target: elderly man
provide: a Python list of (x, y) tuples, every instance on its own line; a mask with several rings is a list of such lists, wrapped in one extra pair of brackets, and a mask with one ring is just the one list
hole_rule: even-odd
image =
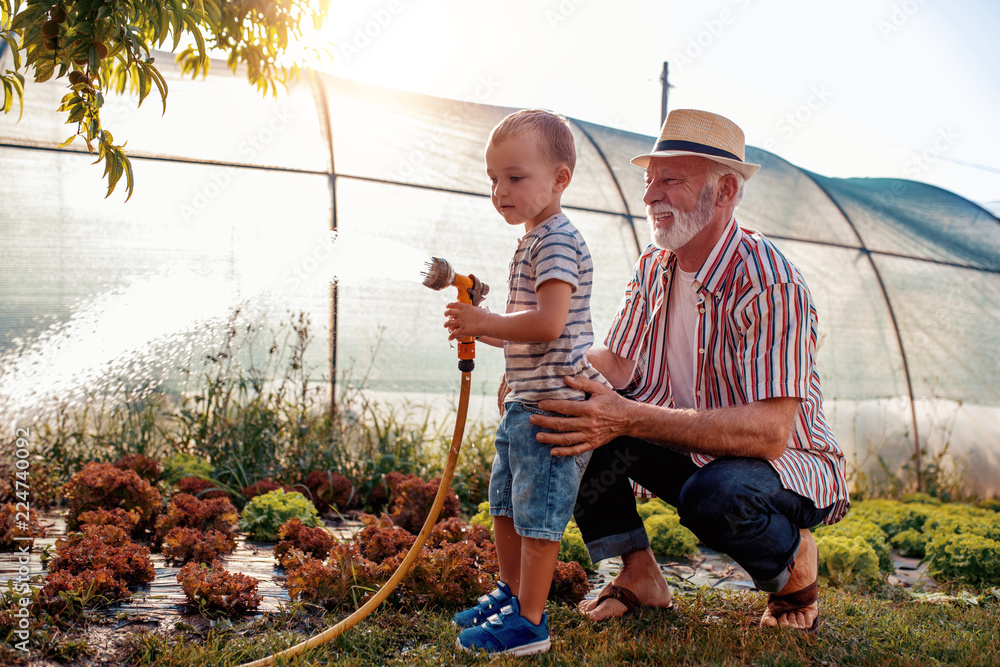
[(770, 598), (760, 623), (814, 630), (820, 618), (816, 593), (817, 547), (808, 528), (842, 519), (849, 505), (843, 456), (824, 417), (819, 376), (815, 365), (817, 318), (811, 295), (799, 271), (763, 236), (739, 226), (734, 216), (747, 181), (760, 167), (744, 162), (744, 132), (728, 119), (705, 111), (675, 110), (668, 116), (654, 150), (631, 161), (645, 170), (645, 201), (653, 241), (638, 261), (603, 348), (592, 350), (588, 358), (618, 391), (577, 377), (565, 381), (591, 394), (587, 401), (543, 401), (538, 407), (563, 416), (535, 415), (530, 421), (553, 430), (536, 438), (561, 456), (596, 449), (581, 485), (575, 515), (593, 560), (621, 556), (623, 569), (595, 600), (584, 601), (579, 608), (594, 620), (621, 616), (638, 607), (670, 607), (670, 591), (656, 563), (634, 501), (634, 482), (676, 507), (681, 520), (705, 544), (734, 558)]

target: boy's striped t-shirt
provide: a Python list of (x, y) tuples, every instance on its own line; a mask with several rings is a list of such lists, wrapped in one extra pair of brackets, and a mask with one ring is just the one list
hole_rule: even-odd
[(537, 308), (537, 288), (545, 282), (554, 279), (568, 283), (573, 289), (567, 322), (560, 337), (547, 343), (529, 343), (505, 342), (506, 378), (511, 390), (505, 401), (511, 402), (534, 403), (546, 399), (584, 399), (584, 393), (565, 384), (564, 376), (571, 375), (586, 377), (604, 383), (604, 378), (587, 362), (586, 353), (592, 345), (594, 338), (590, 314), (590, 298), (593, 279), (593, 265), (590, 253), (582, 236), (564, 214), (556, 214), (521, 238), (510, 263), (506, 312), (511, 313)]

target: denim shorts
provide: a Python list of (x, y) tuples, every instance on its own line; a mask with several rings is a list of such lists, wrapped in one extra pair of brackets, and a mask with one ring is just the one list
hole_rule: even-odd
[(559, 541), (574, 509), (581, 480), (593, 452), (589, 451), (576, 456), (553, 456), (550, 452), (552, 446), (536, 441), (536, 434), (544, 430), (528, 422), (531, 414), (552, 415), (533, 406), (520, 403), (507, 403), (505, 414), (497, 430), (495, 441), (496, 451), (489, 488), (490, 515), (512, 517), (516, 531), (519, 536), (554, 541)]

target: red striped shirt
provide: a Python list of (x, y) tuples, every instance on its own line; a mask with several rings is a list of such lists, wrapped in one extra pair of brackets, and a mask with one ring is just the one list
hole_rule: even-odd
[[(825, 523), (840, 521), (849, 506), (844, 457), (823, 413), (820, 380), (815, 361), (817, 338), (817, 314), (808, 288), (801, 274), (764, 236), (738, 226), (733, 218), (694, 280), (701, 301), (695, 335), (697, 349), (695, 395), (698, 410), (721, 408), (777, 397), (794, 397), (802, 399), (792, 435), (782, 456), (772, 462), (784, 487), (810, 499), (820, 508), (834, 506)], [(666, 360), (666, 308), (671, 277), (677, 263), (675, 254), (650, 245), (640, 257), (604, 344), (613, 352), (637, 363), (624, 394), (632, 399), (660, 406), (674, 406)], [(692, 454), (693, 461), (701, 467), (712, 460), (712, 456)], [(649, 494), (636, 484), (637, 494)]]

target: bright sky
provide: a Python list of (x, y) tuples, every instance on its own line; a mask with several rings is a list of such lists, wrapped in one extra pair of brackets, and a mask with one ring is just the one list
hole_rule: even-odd
[(333, 0), (328, 35), (338, 46), (330, 72), (392, 88), (513, 107), (544, 107), (581, 119), (654, 136), (659, 131), (662, 62), (670, 62), (670, 108), (701, 108), (725, 114), (744, 128), (748, 144), (770, 150), (800, 166), (828, 176), (890, 176), (924, 181), (948, 189), (1000, 211), (1000, 49), (1000, 2), (993, 0), (841, 0), (835, 3), (796, 0), (509, 0)]

